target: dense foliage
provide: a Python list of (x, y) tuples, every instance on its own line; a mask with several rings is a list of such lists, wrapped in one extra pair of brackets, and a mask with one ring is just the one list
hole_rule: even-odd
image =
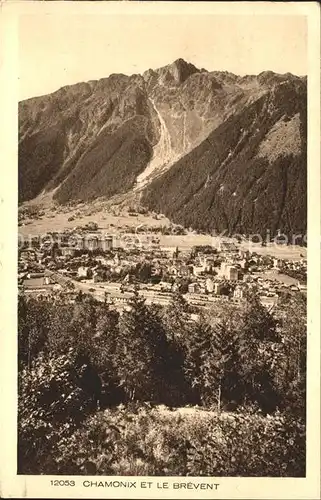
[(219, 415), (212, 412), (191, 411), (184, 414), (178, 411), (170, 411), (163, 407), (155, 409), (145, 406), (138, 408), (126, 408), (121, 406), (115, 410), (109, 410), (94, 415), (84, 422), (75, 433), (62, 437), (55, 449), (54, 461), (50, 470), (53, 473), (115, 475), (138, 475), (243, 476), (297, 477), (304, 476), (304, 452), (305, 430), (301, 423), (277, 413), (273, 418), (251, 413), (238, 413), (227, 415)]
[[(178, 293), (167, 308), (148, 306), (136, 292), (121, 316), (107, 305), (82, 294), (73, 305), (62, 300), (50, 301), (19, 296), (19, 473), (62, 473), (204, 475), (254, 475), (304, 476), (306, 322), (305, 299), (299, 295), (282, 297), (274, 315), (268, 312), (254, 296), (249, 296), (245, 304), (226, 307), (200, 315), (198, 320), (191, 320), (189, 306)], [(186, 416), (173, 408), (190, 406)]]

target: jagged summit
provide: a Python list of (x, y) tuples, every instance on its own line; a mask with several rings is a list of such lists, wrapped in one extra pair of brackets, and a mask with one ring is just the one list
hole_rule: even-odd
[(176, 84), (180, 84), (184, 82), (188, 77), (195, 73), (199, 73), (201, 71), (191, 63), (187, 62), (180, 57), (171, 64), (160, 69), (160, 74), (162, 78), (166, 81), (172, 81), (176, 83)]
[(154, 84), (157, 80), (161, 85), (172, 84), (178, 85), (184, 82), (190, 76), (195, 73), (200, 73), (201, 71), (192, 64), (187, 62), (183, 58), (179, 58), (170, 64), (156, 69), (150, 69), (143, 73), (143, 77), (145, 81), (149, 82), (152, 80)]
[(186, 61), (181, 58), (178, 59), (173, 62), (172, 66), (174, 72), (177, 72), (177, 76), (179, 81), (179, 83), (181, 83), (186, 80), (189, 76), (195, 73), (199, 73), (201, 69), (199, 69), (191, 63), (186, 62)]

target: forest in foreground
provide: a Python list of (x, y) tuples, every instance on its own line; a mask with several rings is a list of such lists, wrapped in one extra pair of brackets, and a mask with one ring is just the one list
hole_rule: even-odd
[(148, 306), (136, 293), (122, 314), (88, 296), (80, 295), (73, 304), (62, 299), (54, 300), (28, 298), (23, 294), (18, 298), (18, 474), (60, 474), (180, 476), (252, 476), (305, 477), (306, 325), (306, 298), (300, 294), (281, 296), (273, 312), (268, 312), (254, 293), (241, 304), (220, 304), (192, 319), (188, 305), (181, 294), (176, 294), (168, 307)]

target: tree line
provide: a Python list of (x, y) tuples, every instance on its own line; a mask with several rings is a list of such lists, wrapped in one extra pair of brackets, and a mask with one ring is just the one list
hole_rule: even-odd
[(20, 470), (25, 470), (26, 464), (35, 462), (47, 445), (45, 437), (49, 433), (53, 443), (78, 429), (82, 422), (99, 410), (116, 408), (120, 405), (165, 405), (170, 408), (188, 405), (197, 405), (214, 410), (219, 414), (223, 411), (249, 411), (263, 414), (286, 413), (302, 423), (305, 419), (306, 342), (305, 299), (300, 295), (282, 297), (274, 314), (268, 312), (255, 295), (249, 296), (243, 305), (217, 305), (210, 311), (200, 314), (197, 320), (191, 318), (189, 307), (183, 296), (177, 293), (168, 307), (150, 306), (136, 292), (121, 316), (106, 303), (97, 302), (89, 296), (80, 295), (74, 304), (62, 300), (56, 301), (40, 300), (20, 295), (18, 305), (19, 427), (19, 450)]

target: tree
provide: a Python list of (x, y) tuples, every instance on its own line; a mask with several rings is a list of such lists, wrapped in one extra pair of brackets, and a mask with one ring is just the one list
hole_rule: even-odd
[(204, 393), (204, 361), (210, 348), (211, 344), (212, 331), (211, 326), (204, 321), (204, 317), (196, 326), (193, 332), (185, 342), (185, 349), (184, 370), (187, 378), (195, 392), (195, 397), (200, 401), (205, 402)]
[(175, 292), (169, 305), (164, 311), (163, 320), (166, 330), (169, 339), (178, 343), (185, 337), (190, 328), (190, 309), (189, 305), (180, 292)]
[(306, 400), (306, 367), (307, 345), (307, 324), (306, 297), (302, 294), (287, 294), (280, 297), (277, 308), (277, 313), (279, 318), (281, 342), (274, 356), (275, 361), (272, 367), (275, 384), (282, 397), (282, 408), (286, 409), (294, 414), (305, 418)]
[(162, 321), (161, 308), (155, 305), (148, 306), (149, 314), (149, 341), (153, 355), (153, 368), (152, 370), (154, 378), (154, 401), (170, 405), (177, 404), (184, 399), (180, 394), (182, 388), (182, 384), (178, 351), (176, 347), (168, 338)]
[(273, 363), (274, 353), (281, 340), (278, 329), (278, 321), (261, 303), (257, 294), (250, 294), (247, 298), (247, 302), (241, 317), (240, 327), (240, 345), (239, 349), (240, 361), (240, 375), (244, 383), (245, 391), (245, 397), (247, 401), (258, 403), (263, 410), (267, 412), (274, 411), (279, 404), (280, 400), (279, 395), (274, 384), (272, 367)]
[(145, 400), (152, 400), (157, 397), (157, 379), (159, 376), (158, 370), (160, 365), (159, 352), (161, 349), (161, 344), (165, 342), (165, 335), (161, 336), (161, 331), (158, 326), (154, 316), (145, 304), (145, 300), (140, 297), (138, 291), (136, 290), (133, 297), (129, 302), (128, 307), (120, 319), (119, 330), (119, 336), (116, 355), (117, 359), (117, 370), (121, 385), (124, 389), (130, 401)]
[(32, 360), (46, 347), (50, 326), (50, 317), (53, 305), (48, 302), (32, 298), (28, 299), (23, 294), (18, 296), (18, 358), (20, 367), (26, 363), (30, 367)]
[(277, 329), (278, 323), (277, 321), (261, 302), (257, 294), (253, 293), (248, 295), (245, 309), (243, 315), (243, 329), (244, 335), (248, 335), (250, 337), (259, 341), (279, 342), (280, 340)]
[(76, 354), (72, 349), (60, 356), (54, 355), (47, 357), (41, 354), (32, 363), (30, 368), (26, 367), (20, 372), (18, 380), (19, 395), (18, 400), (18, 469), (20, 473), (28, 474), (29, 473), (38, 474), (44, 471), (50, 474), (50, 464), (55, 458), (57, 445), (62, 438), (70, 436), (73, 432), (92, 410), (91, 397), (79, 387), (78, 376), (75, 367)]
[(280, 403), (280, 396), (275, 386), (273, 365), (275, 353), (280, 343), (278, 328), (278, 321), (261, 305), (256, 297), (250, 297), (246, 304), (236, 305), (232, 304), (224, 307), (213, 306), (212, 311), (202, 315), (199, 322), (188, 337), (185, 369), (189, 375), (193, 387), (197, 389), (203, 404), (213, 404), (230, 403), (241, 405), (253, 404), (258, 405), (265, 412), (274, 410)]
[(139, 280), (140, 281), (145, 283), (149, 281), (151, 277), (151, 264), (148, 262), (140, 262), (142, 263), (138, 263), (136, 267), (135, 274), (136, 276)]
[(48, 337), (45, 352), (60, 355), (66, 352), (71, 347), (78, 349), (80, 349), (81, 344), (78, 340), (79, 336), (79, 325), (75, 320), (75, 312), (78, 308), (83, 307), (83, 302), (77, 302), (73, 305), (70, 304), (62, 299), (54, 303), (50, 311)]
[(201, 402), (206, 405), (210, 405), (215, 404), (219, 412), (220, 411), (222, 402), (230, 402), (242, 394), (242, 381), (238, 375), (239, 362), (238, 341), (237, 334), (224, 323), (218, 323), (214, 326), (209, 325), (205, 318), (201, 317), (187, 345), (187, 350), (185, 368), (187, 374), (192, 385), (198, 392)]
[(90, 352), (90, 358), (98, 371), (103, 382), (103, 388), (102, 403), (107, 406), (121, 401), (124, 395), (119, 389), (119, 378), (117, 370), (117, 347), (119, 340), (119, 330), (118, 326), (119, 318), (119, 313), (109, 308), (109, 304), (97, 304), (98, 311), (95, 332), (92, 339), (92, 348)]

